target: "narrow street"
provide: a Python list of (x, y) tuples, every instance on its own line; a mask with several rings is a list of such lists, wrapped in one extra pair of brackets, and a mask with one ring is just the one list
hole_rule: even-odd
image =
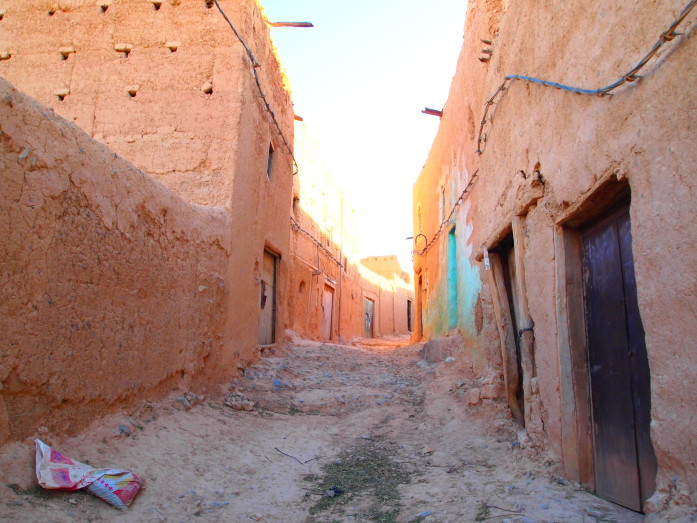
[(7, 521), (262, 521), (266, 522), (393, 521), (459, 522), (470, 521), (547, 522), (642, 521), (644, 517), (598, 498), (557, 477), (553, 462), (537, 450), (525, 447), (500, 403), (489, 400), (475, 407), (466, 405), (465, 394), (469, 387), (482, 384), (467, 378), (467, 363), (458, 360), (429, 364), (420, 360), (421, 344), (408, 346), (405, 338), (352, 346), (343, 346), (296, 340), (287, 348), (265, 353), (263, 359), (230, 384), (227, 394), (201, 399), (190, 396), (192, 408), (175, 395), (159, 403), (144, 403), (131, 412), (98, 421), (77, 437), (63, 440), (46, 435), (44, 440), (68, 456), (101, 467), (129, 468), (145, 479), (144, 487), (127, 513), (121, 513), (85, 492), (45, 492), (35, 484), (33, 447), (29, 441), (3, 446), (0, 463), (4, 478), (0, 491), (0, 519)]

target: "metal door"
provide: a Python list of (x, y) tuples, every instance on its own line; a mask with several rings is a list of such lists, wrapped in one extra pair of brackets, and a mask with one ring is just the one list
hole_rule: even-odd
[(260, 284), (260, 345), (269, 345), (275, 343), (276, 300), (276, 297), (277, 257), (268, 251), (264, 251), (263, 261)]
[(372, 338), (374, 335), (374, 309), (375, 301), (368, 298), (364, 298), (364, 337), (368, 338)]
[(628, 207), (624, 207), (586, 229), (582, 235), (583, 244), (584, 288), (588, 341), (594, 445), (594, 461), (596, 490), (598, 495), (631, 509), (641, 511), (644, 502), (655, 490), (656, 461), (649, 433), (650, 415), (650, 374), (643, 330), (637, 301)]
[(322, 299), (322, 311), (323, 315), (322, 324), (322, 339), (327, 340), (332, 340), (333, 314), (333, 303), (334, 289), (325, 284)]

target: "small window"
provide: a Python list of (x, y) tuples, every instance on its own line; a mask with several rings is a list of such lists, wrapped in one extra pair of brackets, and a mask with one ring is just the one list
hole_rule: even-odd
[(441, 185), (440, 192), (440, 208), (441, 222), (445, 221), (445, 214), (446, 210), (445, 203), (445, 187)]
[(296, 218), (298, 217), (299, 207), (300, 198), (296, 196), (293, 197), (292, 207), (292, 211), (294, 215)]
[(271, 179), (271, 175), (273, 166), (273, 160), (274, 150), (273, 145), (271, 142), (269, 145), (267, 163), (266, 173), (268, 178)]

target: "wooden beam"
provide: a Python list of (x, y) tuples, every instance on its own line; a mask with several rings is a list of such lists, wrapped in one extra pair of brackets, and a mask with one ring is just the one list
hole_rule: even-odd
[(422, 112), (424, 114), (436, 116), (441, 117), (443, 116), (443, 111), (429, 108), (425, 108)]
[(315, 26), (312, 23), (308, 22), (267, 22), (272, 27), (292, 27), (307, 28), (311, 28)]

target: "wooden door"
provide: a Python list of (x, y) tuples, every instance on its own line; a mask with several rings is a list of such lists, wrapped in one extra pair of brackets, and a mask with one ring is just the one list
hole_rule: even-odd
[(588, 342), (594, 448), (594, 460), (596, 493), (602, 497), (636, 511), (641, 511), (644, 502), (655, 490), (656, 461), (649, 431), (650, 418), (650, 375), (643, 328), (638, 308), (631, 241), (631, 233), (628, 206), (589, 226), (582, 234), (585, 306)]
[(332, 340), (333, 314), (333, 303), (334, 289), (327, 285), (324, 286), (322, 301), (322, 339), (327, 340)]
[(260, 325), (259, 329), (260, 335), (259, 345), (269, 345), (275, 342), (276, 301), (277, 257), (268, 251), (264, 251), (260, 285)]
[[(500, 325), (500, 330), (511, 330), (506, 333), (506, 339), (502, 339), (502, 343), (505, 347), (506, 355), (504, 363), (507, 367), (505, 373), (508, 401), (513, 417), (520, 425), (525, 426), (525, 397), (523, 384), (524, 378), (524, 371), (522, 361), (520, 326), (520, 300), (518, 294), (515, 290), (515, 283), (517, 278), (516, 265), (516, 254), (512, 233), (502, 240), (496, 250), (492, 270), (498, 297), (498, 313), (501, 317), (496, 319)], [(500, 336), (504, 336), (504, 332), (500, 332)]]
[(368, 298), (364, 298), (364, 337), (368, 338), (372, 338), (374, 335), (374, 309), (375, 301)]

